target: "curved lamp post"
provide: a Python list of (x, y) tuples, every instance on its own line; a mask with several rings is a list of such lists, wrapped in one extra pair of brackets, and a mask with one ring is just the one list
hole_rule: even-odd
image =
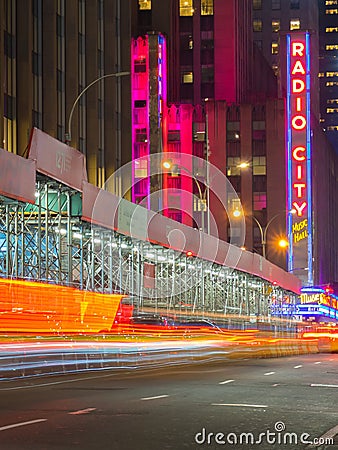
[[(253, 215), (244, 215), (247, 217), (251, 217), (256, 223), (259, 229), (261, 237), (262, 253), (264, 258), (266, 258), (267, 232), (272, 222), (278, 217), (283, 214), (287, 212), (289, 214), (295, 214), (296, 211), (293, 210), (289, 211), (285, 210), (278, 213), (271, 217), (265, 226), (263, 227), (257, 218)], [(288, 242), (284, 239), (282, 239), (279, 244), (282, 248), (286, 248), (288, 244)], [(232, 213), (235, 217), (239, 217), (242, 213), (240, 210), (236, 210)]]
[(69, 144), (71, 141), (71, 127), (73, 114), (76, 106), (83, 94), (91, 87), (98, 82), (106, 78), (113, 77), (120, 77), (128, 75), (130, 75), (130, 72), (126, 71), (124, 72), (119, 72), (108, 74), (101, 76), (94, 80), (82, 90), (75, 100), (70, 111), (68, 122), (68, 126), (65, 138), (66, 143)]

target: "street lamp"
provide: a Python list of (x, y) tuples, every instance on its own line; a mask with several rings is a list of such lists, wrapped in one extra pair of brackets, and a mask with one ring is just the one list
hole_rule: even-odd
[[(184, 166), (178, 164), (174, 164), (169, 160), (165, 160), (167, 161), (163, 161), (162, 166), (167, 170), (173, 169), (172, 170), (173, 172), (178, 170), (177, 169), (179, 168), (183, 170), (191, 176), (191, 177), (195, 182), (197, 186), (199, 194), (199, 199), (202, 206), (203, 204), (202, 215), (202, 229), (204, 232), (204, 214), (206, 210), (206, 195), (208, 188), (207, 184), (204, 193), (202, 193), (201, 184), (191, 170), (190, 170)], [(209, 233), (209, 220), (208, 223), (208, 228), (207, 232)]]
[[(263, 227), (259, 221), (254, 215), (250, 215), (246, 214), (245, 217), (251, 217), (256, 223), (258, 227), (260, 232), (262, 249), (263, 257), (266, 258), (266, 250), (267, 236), (267, 232), (271, 224), (276, 218), (280, 216), (286, 212), (289, 214), (295, 214), (296, 212), (295, 210), (291, 210), (289, 211), (285, 210), (280, 212), (276, 214), (271, 218), (270, 219), (264, 227)], [(281, 239), (278, 244), (281, 248), (286, 248), (288, 245), (288, 241), (285, 239)], [(233, 210), (233, 216), (237, 218), (241, 216), (242, 212), (238, 209), (237, 208), (234, 212)]]
[(128, 75), (130, 75), (130, 72), (126, 71), (122, 72), (120, 72), (112, 73), (101, 76), (94, 80), (82, 90), (75, 100), (70, 111), (68, 122), (68, 126), (65, 138), (66, 143), (69, 144), (71, 141), (71, 126), (73, 114), (76, 106), (78, 102), (84, 93), (91, 87), (98, 82), (106, 78), (113, 77), (120, 77)]

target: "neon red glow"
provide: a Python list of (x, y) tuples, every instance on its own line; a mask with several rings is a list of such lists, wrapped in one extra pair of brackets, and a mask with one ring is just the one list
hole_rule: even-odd
[(296, 42), (292, 42), (291, 46), (292, 50), (292, 56), (298, 56), (303, 57), (304, 55), (305, 46), (304, 43), (299, 42), (295, 41)]
[(298, 60), (294, 65), (293, 69), (291, 73), (293, 75), (297, 73), (302, 73), (300, 74), (305, 75), (305, 70), (301, 61)]
[(306, 119), (304, 116), (298, 115), (299, 116), (294, 116), (292, 119), (292, 126), (294, 130), (303, 130), (305, 129), (307, 124)]
[(4, 279), (0, 279), (0, 332), (43, 332), (47, 333), (78, 332), (98, 332), (104, 329), (110, 330), (113, 325), (120, 302), (124, 295), (114, 294), (104, 294), (88, 291), (84, 291), (65, 286), (34, 282)]
[(306, 152), (306, 150), (304, 146), (299, 146), (294, 148), (292, 154), (293, 158), (297, 161), (304, 161), (306, 159), (305, 155), (299, 155), (300, 152)]
[(311, 157), (312, 153), (310, 119), (310, 97), (311, 79), (310, 73), (311, 61), (311, 44), (309, 32), (292, 31), (286, 35), (287, 47), (287, 58), (286, 62), (287, 72), (287, 156), (288, 191), (287, 204), (289, 210), (294, 209), (297, 213), (288, 217), (288, 234), (289, 238), (288, 271), (299, 270), (296, 275), (303, 279), (307, 284), (312, 285), (313, 281), (312, 236), (312, 194)]
[[(297, 142), (301, 141), (306, 142), (306, 131), (307, 127), (306, 110), (306, 73), (305, 69), (306, 65), (305, 56), (305, 44), (297, 40), (291, 43), (291, 55), (292, 55), (290, 68), (291, 102), (291, 128), (295, 134), (293, 141)], [(295, 181), (292, 185), (294, 199), (292, 205), (300, 218), (304, 215), (307, 208), (307, 191), (306, 168), (306, 145), (295, 145), (292, 150), (293, 170), (293, 177)]]
[(293, 202), (292, 205), (296, 210), (298, 216), (303, 216), (303, 213), (307, 205), (307, 202), (304, 201), (302, 204), (300, 204), (297, 202)]

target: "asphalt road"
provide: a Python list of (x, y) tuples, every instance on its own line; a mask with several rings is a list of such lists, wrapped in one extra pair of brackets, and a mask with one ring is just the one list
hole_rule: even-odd
[[(77, 448), (83, 450), (174, 450), (207, 448), (256, 449), (338, 449), (338, 354), (322, 354), (318, 355), (304, 355), (274, 359), (239, 360), (211, 366), (194, 366), (141, 373), (119, 375), (99, 372), (95, 374), (38, 379), (33, 381), (0, 383), (0, 450), (68, 450)], [(321, 437), (336, 439), (332, 445), (311, 446), (308, 442)]]

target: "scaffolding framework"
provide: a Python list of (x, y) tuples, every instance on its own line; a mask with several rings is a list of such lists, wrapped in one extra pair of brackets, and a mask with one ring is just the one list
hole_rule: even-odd
[[(270, 317), (272, 308), (284, 304), (295, 305), (298, 297), (294, 292), (286, 291), (279, 286), (253, 275), (196, 257), (190, 257), (185, 253), (126, 236), (118, 232), (90, 224), (82, 219), (82, 193), (39, 174), (36, 184), (36, 204), (24, 203), (2, 196), (0, 198), (0, 276), (12, 279), (34, 280), (60, 284), (103, 293), (121, 293), (129, 295), (136, 310), (151, 308), (156, 311), (170, 310), (182, 314), (195, 314), (205, 317), (210, 317), (215, 314), (232, 317)], [(150, 277), (145, 273), (145, 267), (151, 268), (152, 273)]]

